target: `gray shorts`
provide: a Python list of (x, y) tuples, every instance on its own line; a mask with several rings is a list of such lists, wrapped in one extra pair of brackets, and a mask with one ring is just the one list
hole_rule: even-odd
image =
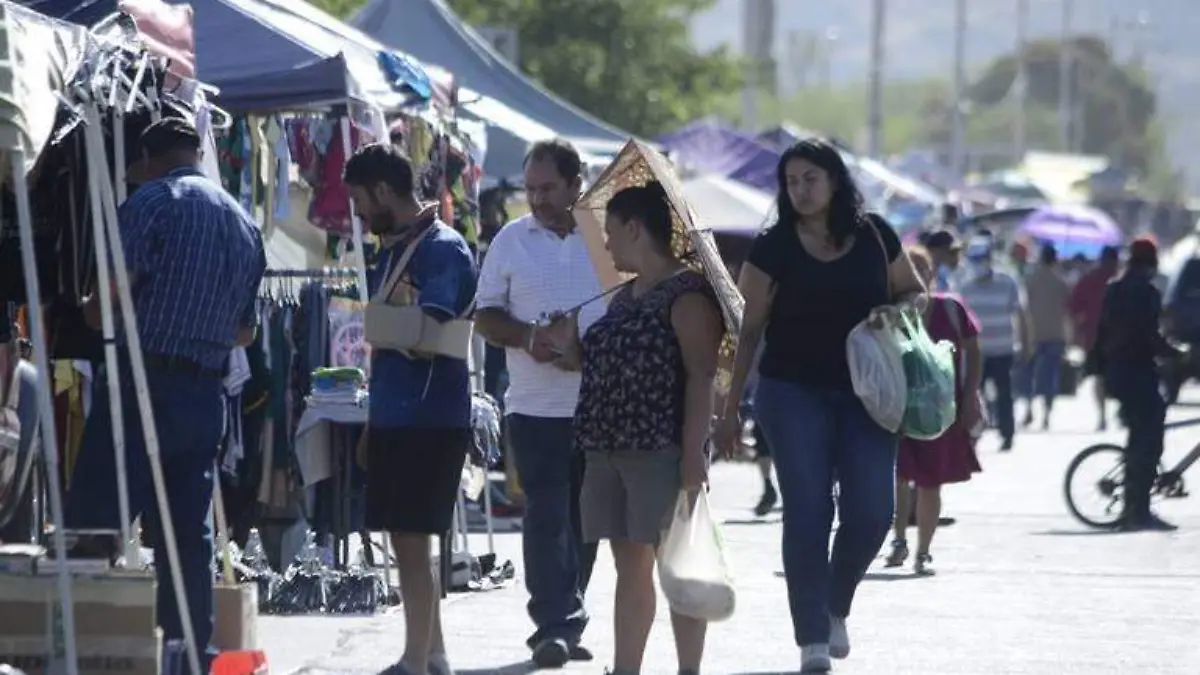
[(582, 529), (585, 542), (591, 543), (606, 539), (657, 545), (663, 533), (669, 527), (682, 485), (680, 451), (674, 450), (654, 452), (635, 451), (591, 452), (586, 453), (586, 468), (580, 496)]

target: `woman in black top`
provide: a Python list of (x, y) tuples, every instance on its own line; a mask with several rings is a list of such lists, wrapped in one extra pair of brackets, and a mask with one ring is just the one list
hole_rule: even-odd
[[(731, 387), (716, 439), (723, 452), (731, 452), (741, 428), (737, 407), (765, 329), (765, 344), (760, 364), (754, 411), (771, 448), (783, 503), (783, 560), (796, 642), (801, 648), (802, 669), (816, 671), (828, 670), (831, 658), (844, 658), (850, 652), (845, 622), (857, 586), (887, 535), (892, 515), (897, 437), (874, 423), (852, 389), (846, 355), (846, 336), (857, 323), (875, 314), (895, 311), (894, 301), (919, 297), (925, 291), (893, 230), (883, 219), (863, 213), (862, 199), (838, 150), (823, 140), (805, 140), (785, 151), (778, 167), (778, 222), (757, 236), (739, 280), (745, 307)], [(833, 483), (837, 480), (839, 525), (830, 556), (829, 541), (833, 516)]]
[[(656, 593), (653, 580), (656, 546), (670, 522), (682, 489), (695, 494), (707, 480), (706, 446), (713, 409), (712, 390), (723, 323), (714, 293), (705, 276), (687, 268), (671, 251), (671, 208), (660, 183), (620, 190), (608, 203), (605, 227), (608, 248), (618, 269), (638, 276), (613, 296), (606, 313), (582, 336), (580, 396), (575, 418), (576, 443), (586, 454), (586, 468), (580, 500), (583, 535), (588, 543), (609, 539), (616, 569), (614, 675), (638, 674), (656, 608)], [(698, 673), (707, 628), (702, 621), (672, 614), (681, 675)]]

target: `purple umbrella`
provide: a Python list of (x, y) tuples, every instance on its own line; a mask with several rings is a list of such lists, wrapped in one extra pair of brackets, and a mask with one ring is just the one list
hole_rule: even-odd
[(1025, 218), (1018, 229), (1018, 233), (1027, 237), (1056, 244), (1070, 244), (1119, 245), (1123, 238), (1122, 230), (1107, 214), (1095, 208), (1084, 206), (1046, 206), (1038, 209)]

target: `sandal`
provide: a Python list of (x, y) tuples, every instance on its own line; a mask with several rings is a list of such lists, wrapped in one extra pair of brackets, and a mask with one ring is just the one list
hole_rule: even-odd
[(885, 560), (884, 568), (891, 568), (898, 567), (904, 564), (909, 555), (909, 551), (906, 540), (902, 539), (894, 539), (891, 544), (892, 551)]
[(919, 576), (933, 576), (937, 572), (930, 566), (933, 559), (929, 553), (919, 553), (914, 564), (914, 573)]

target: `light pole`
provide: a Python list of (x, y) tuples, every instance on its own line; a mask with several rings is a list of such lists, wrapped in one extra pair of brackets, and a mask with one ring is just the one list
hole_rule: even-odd
[(1073, 107), (1072, 74), (1074, 63), (1074, 57), (1073, 48), (1070, 42), (1071, 36), (1071, 27), (1073, 16), (1074, 0), (1060, 0), (1062, 13), (1059, 53), (1059, 111), (1060, 141), (1064, 152), (1069, 153), (1073, 151), (1072, 134), (1074, 111)]
[(1027, 117), (1028, 79), (1027, 44), (1029, 4), (1028, 0), (1017, 0), (1016, 47), (1017, 69), (1013, 91), (1014, 118), (1013, 135), (1014, 163), (1019, 163), (1025, 156), (1028, 142)]
[(868, 133), (867, 152), (869, 157), (878, 158), (882, 153), (882, 101), (883, 63), (885, 50), (886, 0), (874, 0), (871, 29), (871, 38), (868, 122)]
[(966, 172), (966, 137), (964, 104), (966, 104), (965, 46), (967, 27), (967, 0), (955, 0), (955, 18), (953, 96), (951, 135), (951, 170), (956, 178), (962, 178)]

